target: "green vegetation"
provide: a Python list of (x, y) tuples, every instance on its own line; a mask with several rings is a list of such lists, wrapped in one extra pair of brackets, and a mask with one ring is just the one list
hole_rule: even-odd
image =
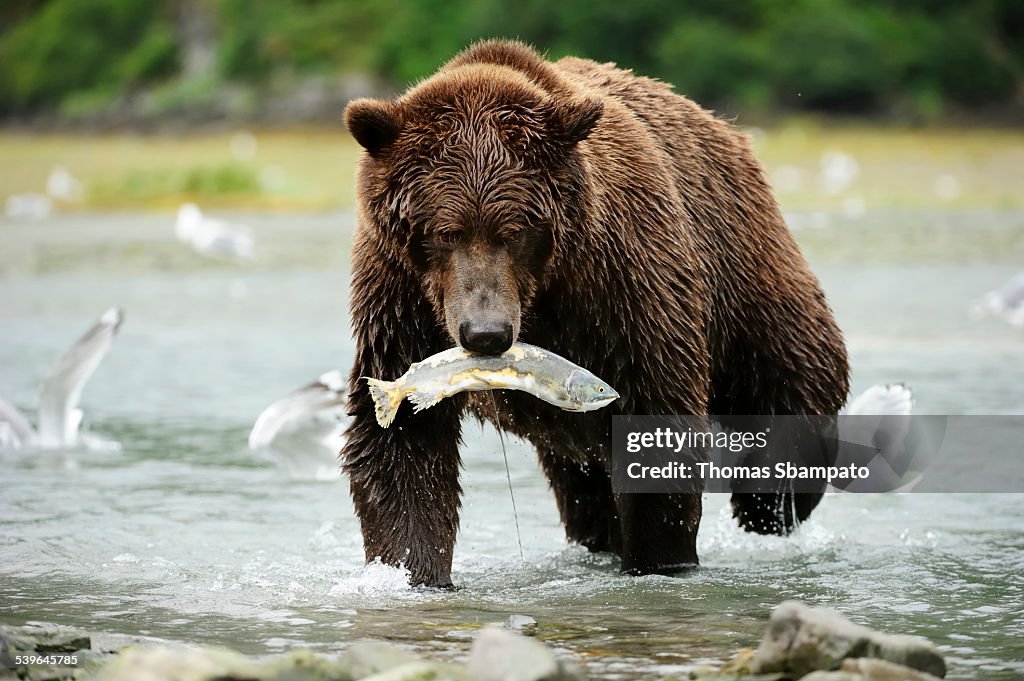
[(230, 199), (234, 197), (246, 197), (261, 193), (261, 183), (253, 168), (236, 163), (225, 163), (214, 166), (196, 166), (184, 169), (165, 168), (132, 170), (118, 176), (114, 182), (97, 182), (90, 192), (91, 199), (100, 203), (119, 201), (139, 204), (179, 196), (185, 196), (197, 199)]
[(53, 134), (29, 135), (6, 132), (0, 134), (0, 154), (6, 161), (0, 165), (0, 197), (43, 190), (48, 175), (54, 166), (64, 166), (83, 183), (84, 196), (81, 203), (60, 206), (63, 210), (88, 209), (175, 209), (184, 201), (193, 200), (204, 206), (277, 210), (334, 208), (353, 205), (355, 163), (359, 148), (340, 126), (335, 130), (256, 131), (251, 140), (251, 153), (240, 156), (232, 150), (238, 143), (236, 133), (191, 134), (182, 136), (111, 134)]
[[(933, 120), (962, 112), (1020, 114), (1024, 107), (1024, 4), (1017, 0), (938, 1), (930, 0), (795, 0), (791, 1), (663, 0), (567, 0), (553, 4), (543, 0), (15, 0), (0, 7), (0, 114), (21, 115), (42, 111), (87, 112), (159, 86), (171, 101), (157, 99), (156, 108), (177, 103), (172, 96), (204, 98), (227, 82), (257, 90), (281, 78), (361, 73), (398, 87), (427, 74), (468, 43), (484, 37), (519, 37), (557, 56), (573, 54), (617, 62), (668, 81), (702, 103), (730, 112), (751, 115), (798, 110), (892, 115), (910, 120)], [(206, 62), (192, 58), (206, 50), (213, 56)]]
[[(285, 210), (343, 208), (353, 205), (354, 174), (359, 148), (339, 124), (334, 130), (318, 129), (282, 131), (257, 130), (239, 135), (229, 132), (177, 136), (108, 134), (31, 134), (0, 133), (0, 196), (41, 191), (52, 168), (61, 164), (84, 183), (84, 201), (61, 209), (151, 208), (169, 210), (189, 199), (208, 207)], [(863, 214), (903, 209), (944, 211), (951, 209), (1019, 211), (1024, 205), (1018, 179), (1024, 163), (1024, 134), (1014, 130), (873, 128), (861, 126), (823, 126), (795, 119), (788, 124), (752, 132), (755, 152), (763, 163), (784, 210)], [(843, 189), (829, 192), (822, 185), (822, 163), (830, 153), (849, 154), (859, 171)]]
[(176, 43), (160, 4), (146, 0), (56, 0), (52, 2), (14, 3), (3, 11), (7, 14), (22, 15), (19, 21), (2, 21), (0, 25), (8, 27), (0, 39), (0, 89), (3, 109), (17, 111), (58, 104), (70, 98), (97, 91), (118, 92), (174, 74), (177, 68)]

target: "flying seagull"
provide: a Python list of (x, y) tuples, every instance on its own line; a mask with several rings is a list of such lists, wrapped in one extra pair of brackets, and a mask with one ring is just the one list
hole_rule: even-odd
[(123, 312), (117, 308), (112, 308), (103, 314), (95, 324), (64, 353), (41, 386), (37, 418), (37, 427), (33, 429), (27, 418), (12, 405), (0, 399), (0, 448), (21, 448), (34, 446), (43, 449), (63, 449), (82, 444), (91, 448), (108, 448), (115, 445), (79, 431), (83, 415), (78, 406), (85, 385), (112, 346), (123, 321)]
[(35, 431), (26, 417), (13, 405), (0, 398), (0, 449), (18, 449), (31, 445), (37, 438)]
[(295, 478), (337, 479), (339, 472), (336, 461), (342, 442), (343, 434), (348, 418), (345, 412), (345, 403), (347, 399), (347, 383), (341, 371), (335, 370), (323, 374), (316, 380), (298, 389), (267, 407), (258, 417), (249, 436), (249, 449), (271, 451), (288, 469)]
[(199, 207), (192, 203), (186, 203), (180, 207), (175, 227), (175, 233), (178, 240), (190, 246), (199, 253), (207, 257), (224, 260), (237, 261), (249, 260), (253, 257), (255, 248), (254, 240), (247, 230), (238, 226), (233, 226), (223, 221), (204, 216)]

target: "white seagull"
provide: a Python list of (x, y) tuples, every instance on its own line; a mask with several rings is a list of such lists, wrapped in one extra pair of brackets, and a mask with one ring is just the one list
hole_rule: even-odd
[(81, 182), (70, 173), (67, 169), (62, 166), (56, 166), (51, 172), (47, 179), (46, 190), (47, 194), (54, 199), (64, 202), (74, 202), (80, 200), (82, 196), (82, 187)]
[(53, 208), (53, 202), (47, 195), (38, 193), (28, 193), (8, 196), (5, 201), (4, 210), (6, 218), (18, 220), (43, 220), (51, 215)]
[(844, 152), (836, 150), (831, 150), (826, 152), (821, 156), (819, 177), (821, 185), (825, 192), (830, 195), (837, 195), (852, 185), (859, 173), (860, 167), (855, 158)]
[(316, 380), (298, 389), (267, 407), (258, 417), (249, 436), (249, 449), (270, 451), (288, 468), (292, 477), (299, 479), (337, 479), (339, 472), (337, 457), (343, 441), (343, 434), (349, 418), (345, 412), (348, 385), (341, 371), (335, 370), (323, 374)]
[(910, 388), (900, 382), (896, 384), (876, 385), (869, 388), (855, 398), (848, 402), (847, 406), (841, 411), (841, 415), (910, 416), (913, 406), (913, 394)]
[(123, 321), (123, 312), (117, 308), (111, 308), (81, 337), (63, 354), (41, 387), (37, 417), (37, 427), (33, 429), (27, 418), (12, 405), (0, 399), (0, 448), (14, 448), (37, 447), (41, 449), (66, 449), (80, 445), (97, 449), (119, 448), (117, 444), (79, 431), (83, 415), (78, 406), (85, 385), (112, 346)]
[(985, 294), (977, 307), (979, 312), (1000, 318), (1016, 328), (1024, 328), (1024, 271), (1016, 275), (999, 288)]
[(903, 492), (910, 491), (920, 479), (920, 472), (908, 482), (904, 480), (913, 462), (914, 451), (906, 449), (906, 438), (910, 430), (910, 418), (914, 403), (912, 390), (903, 384), (874, 385), (849, 402), (838, 418), (838, 437), (840, 448), (837, 458), (837, 465), (853, 464), (866, 467), (871, 471), (867, 480), (855, 481), (846, 487), (846, 491)]
[(233, 226), (223, 221), (204, 216), (199, 207), (192, 203), (186, 203), (180, 207), (175, 227), (175, 233), (178, 240), (190, 246), (199, 253), (205, 256), (218, 259), (235, 261), (248, 260), (253, 257), (255, 248), (254, 240), (247, 230), (238, 226)]
[(0, 398), (0, 450), (9, 449), (18, 449), (29, 446), (37, 440), (36, 432), (28, 420), (17, 407)]

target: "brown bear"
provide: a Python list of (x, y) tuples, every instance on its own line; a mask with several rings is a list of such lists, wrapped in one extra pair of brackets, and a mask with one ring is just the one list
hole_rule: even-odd
[[(359, 163), (357, 225), (352, 264), (351, 311), (357, 348), (350, 386), (351, 423), (341, 455), (362, 530), (366, 559), (407, 567), (413, 584), (448, 587), (460, 507), (460, 422), (467, 409), (532, 442), (556, 499), (569, 541), (621, 556), (621, 569), (632, 574), (676, 572), (697, 564), (696, 537), (701, 516), (701, 494), (616, 494), (610, 485), (611, 425), (614, 414), (836, 414), (848, 392), (848, 365), (844, 343), (819, 284), (795, 244), (744, 135), (660, 82), (605, 64), (574, 58), (550, 62), (518, 42), (488, 41), (472, 46), (394, 101), (355, 100), (346, 109), (346, 125), (365, 152)], [(622, 396), (610, 408), (585, 414), (567, 413), (523, 393), (503, 392), (496, 401), (459, 395), (416, 415), (404, 404), (391, 428), (379, 427), (364, 377), (395, 379), (416, 361), (457, 344), (480, 353), (501, 353), (518, 339), (552, 350), (606, 379)], [(744, 528), (763, 533), (787, 533), (815, 507), (821, 494), (734, 494), (733, 513)]]

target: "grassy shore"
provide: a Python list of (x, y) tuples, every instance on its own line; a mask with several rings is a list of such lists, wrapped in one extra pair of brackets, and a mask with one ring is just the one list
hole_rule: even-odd
[(354, 200), (354, 176), (358, 145), (340, 128), (336, 131), (321, 129), (299, 129), (284, 131), (242, 131), (192, 134), (181, 136), (120, 134), (32, 134), (0, 133), (0, 153), (6, 161), (0, 168), (0, 196), (44, 190), (46, 178), (54, 166), (62, 165), (83, 182), (84, 198), (73, 209), (129, 209), (160, 210), (175, 207), (189, 199), (211, 207), (280, 210), (313, 210), (350, 206)]
[[(354, 168), (360, 150), (339, 124), (337, 129), (262, 130), (188, 134), (183, 136), (110, 134), (0, 132), (0, 199), (12, 194), (43, 191), (47, 175), (57, 164), (65, 167), (83, 182), (84, 199), (63, 208), (73, 210), (167, 210), (189, 199), (210, 207), (263, 210), (321, 210), (352, 206)], [(1011, 130), (931, 129), (921, 130), (831, 125), (799, 120), (767, 129), (748, 129), (785, 210), (835, 210), (851, 212), (879, 209), (979, 208), (1015, 210), (1024, 207), (1020, 181), (1024, 160), (1024, 133)], [(852, 178), (829, 185), (823, 166), (832, 160), (840, 175), (853, 173)]]

